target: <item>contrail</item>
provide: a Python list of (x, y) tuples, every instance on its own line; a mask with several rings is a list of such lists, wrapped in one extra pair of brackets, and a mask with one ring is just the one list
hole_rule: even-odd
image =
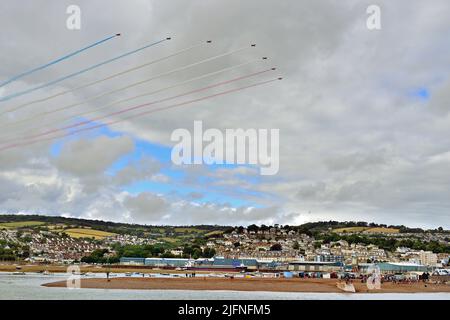
[(167, 106), (142, 112), (137, 114), (131, 115), (125, 118), (120, 119), (100, 124), (85, 128), (83, 128), (57, 136), (50, 137), (46, 137), (42, 139), (38, 139), (21, 143), (17, 143), (5, 146), (6, 147), (0, 147), (0, 152), (10, 149), (23, 146), (31, 145), (39, 142), (50, 141), (55, 139), (62, 138), (80, 133), (85, 131), (92, 130), (103, 127), (108, 126), (114, 125), (118, 123), (138, 117), (142, 117), (155, 112), (166, 110), (183, 106), (197, 102), (232, 93), (244, 90), (250, 88), (259, 86), (283, 79), (281, 78), (276, 78), (266, 81), (260, 82), (250, 85), (228, 90), (211, 95)]
[(28, 106), (38, 103), (44, 102), (63, 95), (82, 89), (89, 87), (94, 85), (120, 76), (128, 73), (151, 65), (168, 59), (179, 55), (187, 52), (207, 43), (211, 43), (211, 41), (206, 41), (183, 49), (171, 54), (143, 64), (125, 70), (111, 75), (102, 79), (91, 82), (80, 86), (51, 95), (44, 98), (37, 99), (17, 106), (8, 110), (0, 112), (0, 116), (4, 115), (4, 114), (13, 112)]
[(247, 49), (247, 46), (229, 52), (217, 55), (201, 60), (197, 62), (186, 65), (151, 77), (110, 91), (96, 95), (85, 100), (52, 110), (39, 113), (31, 117), (7, 124), (4, 125), (3, 128), (7, 128), (11, 126), (35, 120), (40, 117), (55, 113), (61, 111), (70, 109), (78, 106), (98, 99), (105, 96), (115, 93), (137, 86), (171, 74), (184, 70), (188, 69), (201, 64), (227, 56), (231, 55), (236, 53)]
[[(143, 97), (148, 96), (175, 88), (195, 81), (216, 75), (222, 73), (233, 70), (260, 60), (261, 59), (255, 59), (233, 66), (225, 68), (205, 74), (162, 88), (155, 90), (147, 92), (131, 97), (115, 101), (105, 105), (101, 107), (75, 114), (58, 120), (51, 123), (44, 124), (37, 127), (33, 127), (25, 131), (35, 131), (47, 128), (61, 122), (63, 123), (74, 118), (101, 111), (115, 105), (137, 99)], [(4, 144), (25, 138), (20, 136), (20, 133), (17, 133), (7, 140), (0, 141), (0, 144)], [(266, 57), (262, 57), (263, 60), (267, 59)]]
[(120, 36), (119, 32), (118, 34), (113, 35), (105, 38), (96, 42), (85, 47), (63, 56), (45, 64), (30, 70), (17, 75), (11, 78), (0, 84), (0, 88), (5, 86), (11, 83), (24, 77), (32, 74), (36, 72), (44, 69), (68, 59), (85, 51), (108, 41), (116, 37)]
[(93, 65), (89, 67), (68, 75), (38, 86), (0, 98), (0, 102), (2, 102), (27, 94), (34, 92), (34, 91), (48, 87), (63, 81), (79, 75), (115, 61), (143, 50), (161, 43), (171, 39), (170, 37), (154, 42), (139, 48), (125, 53), (97, 64)]
[(197, 89), (173, 96), (148, 103), (143, 104), (127, 108), (102, 116), (97, 117), (90, 120), (80, 122), (60, 128), (51, 129), (45, 132), (29, 136), (22, 138), (24, 140), (34, 139), (51, 134), (56, 132), (74, 128), (81, 126), (104, 119), (113, 116), (118, 115), (160, 103), (172, 100), (192, 94), (200, 92), (235, 82), (241, 80), (253, 77), (272, 71), (276, 70), (276, 68), (270, 68), (262, 71), (255, 72), (250, 74), (238, 77), (233, 79), (220, 82)]

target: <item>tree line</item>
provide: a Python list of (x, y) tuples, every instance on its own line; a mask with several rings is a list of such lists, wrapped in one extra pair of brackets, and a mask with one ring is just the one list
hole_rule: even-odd
[(202, 258), (211, 258), (215, 256), (216, 252), (214, 248), (206, 248), (202, 249), (199, 245), (187, 245), (183, 248), (181, 256), (172, 254), (169, 248), (163, 245), (117, 245), (113, 246), (112, 252), (107, 249), (99, 249), (95, 250), (89, 255), (82, 258), (80, 262), (89, 263), (94, 263), (103, 264), (112, 263), (110, 264), (118, 263), (122, 257), (145, 258), (151, 258), (155, 257), (164, 258), (191, 258), (195, 259)]

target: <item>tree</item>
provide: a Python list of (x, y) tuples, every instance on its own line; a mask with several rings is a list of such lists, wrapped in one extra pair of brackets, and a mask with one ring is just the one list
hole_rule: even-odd
[(277, 243), (271, 246), (270, 251), (281, 251), (282, 249), (282, 248), (281, 244)]
[(23, 237), (22, 236), (22, 241), (26, 243), (28, 243), (32, 242), (32, 237), (28, 235), (27, 235)]
[(211, 258), (215, 256), (216, 252), (217, 251), (213, 248), (205, 248), (203, 251), (203, 257), (206, 258)]
[(95, 249), (90, 255), (86, 256), (81, 259), (81, 262), (88, 263), (105, 263), (107, 262), (107, 258), (105, 256), (109, 251), (106, 249)]
[(193, 259), (197, 259), (201, 257), (202, 255), (202, 250), (199, 248), (194, 248), (192, 253), (192, 257)]

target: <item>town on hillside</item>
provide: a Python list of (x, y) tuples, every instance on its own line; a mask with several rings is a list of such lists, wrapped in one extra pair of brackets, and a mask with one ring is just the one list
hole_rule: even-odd
[(439, 228), (431, 230), (414, 229), (403, 226), (391, 226), (362, 222), (338, 222), (334, 221), (307, 223), (299, 226), (279, 225), (268, 226), (264, 225), (236, 226), (147, 226), (57, 217), (2, 215), (0, 219), (0, 263), (5, 264), (67, 265), (76, 264), (127, 268), (139, 266), (149, 268), (230, 271), (286, 271), (316, 273), (354, 272), (364, 270), (376, 264), (382, 272), (395, 274), (435, 272), (448, 274), (450, 250), (450, 231)]

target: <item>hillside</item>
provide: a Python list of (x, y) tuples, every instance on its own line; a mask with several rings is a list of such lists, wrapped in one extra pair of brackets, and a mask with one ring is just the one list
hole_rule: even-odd
[[(80, 261), (88, 263), (117, 263), (121, 257), (180, 257), (209, 258), (215, 255), (224, 256), (228, 255), (265, 256), (276, 253), (288, 257), (307, 254), (309, 259), (321, 254), (322, 246), (326, 247), (338, 242), (346, 247), (355, 244), (362, 245), (368, 253), (374, 245), (376, 250), (381, 250), (384, 260), (399, 247), (415, 251), (431, 251), (435, 253), (450, 253), (448, 231), (412, 229), (402, 226), (389, 226), (363, 222), (338, 222), (334, 221), (307, 223), (299, 226), (279, 225), (269, 226), (265, 225), (235, 226), (237, 227), (204, 225), (188, 226), (164, 226), (129, 224), (95, 220), (33, 215), (0, 215), (0, 260), (11, 261), (18, 259), (31, 259), (35, 261)], [(362, 259), (367, 262), (367, 256), (362, 252)]]
[[(3, 215), (0, 214), (0, 229), (35, 227), (64, 228), (68, 229), (87, 228), (114, 234), (127, 234), (141, 236), (147, 234), (158, 235), (200, 235), (213, 236), (232, 231), (235, 227), (228, 226), (208, 225), (182, 226), (162, 226), (121, 223), (108, 221), (61, 217), (57, 216), (27, 215), (15, 215), (11, 214)], [(450, 232), (447, 230), (440, 229), (432, 230), (426, 230), (418, 228), (409, 228), (402, 225), (398, 226), (363, 222), (346, 221), (342, 222), (334, 221), (321, 221), (319, 222), (311, 222), (296, 226), (282, 226), (282, 228), (296, 230), (306, 233), (329, 232), (346, 233), (422, 233), (426, 231), (431, 232)], [(269, 226), (261, 225), (262, 226), (250, 225), (248, 230), (264, 230), (270, 228)]]
[(101, 240), (107, 237), (118, 235), (127, 235), (155, 239), (176, 246), (194, 241), (197, 238), (206, 238), (219, 236), (230, 229), (230, 227), (220, 226), (201, 225), (195, 226), (157, 226), (121, 223), (106, 221), (59, 217), (55, 216), (25, 215), (0, 215), (0, 230), (25, 229), (32, 229), (44, 231), (48, 231), (55, 234), (64, 234), (72, 238), (88, 238), (97, 240)]

